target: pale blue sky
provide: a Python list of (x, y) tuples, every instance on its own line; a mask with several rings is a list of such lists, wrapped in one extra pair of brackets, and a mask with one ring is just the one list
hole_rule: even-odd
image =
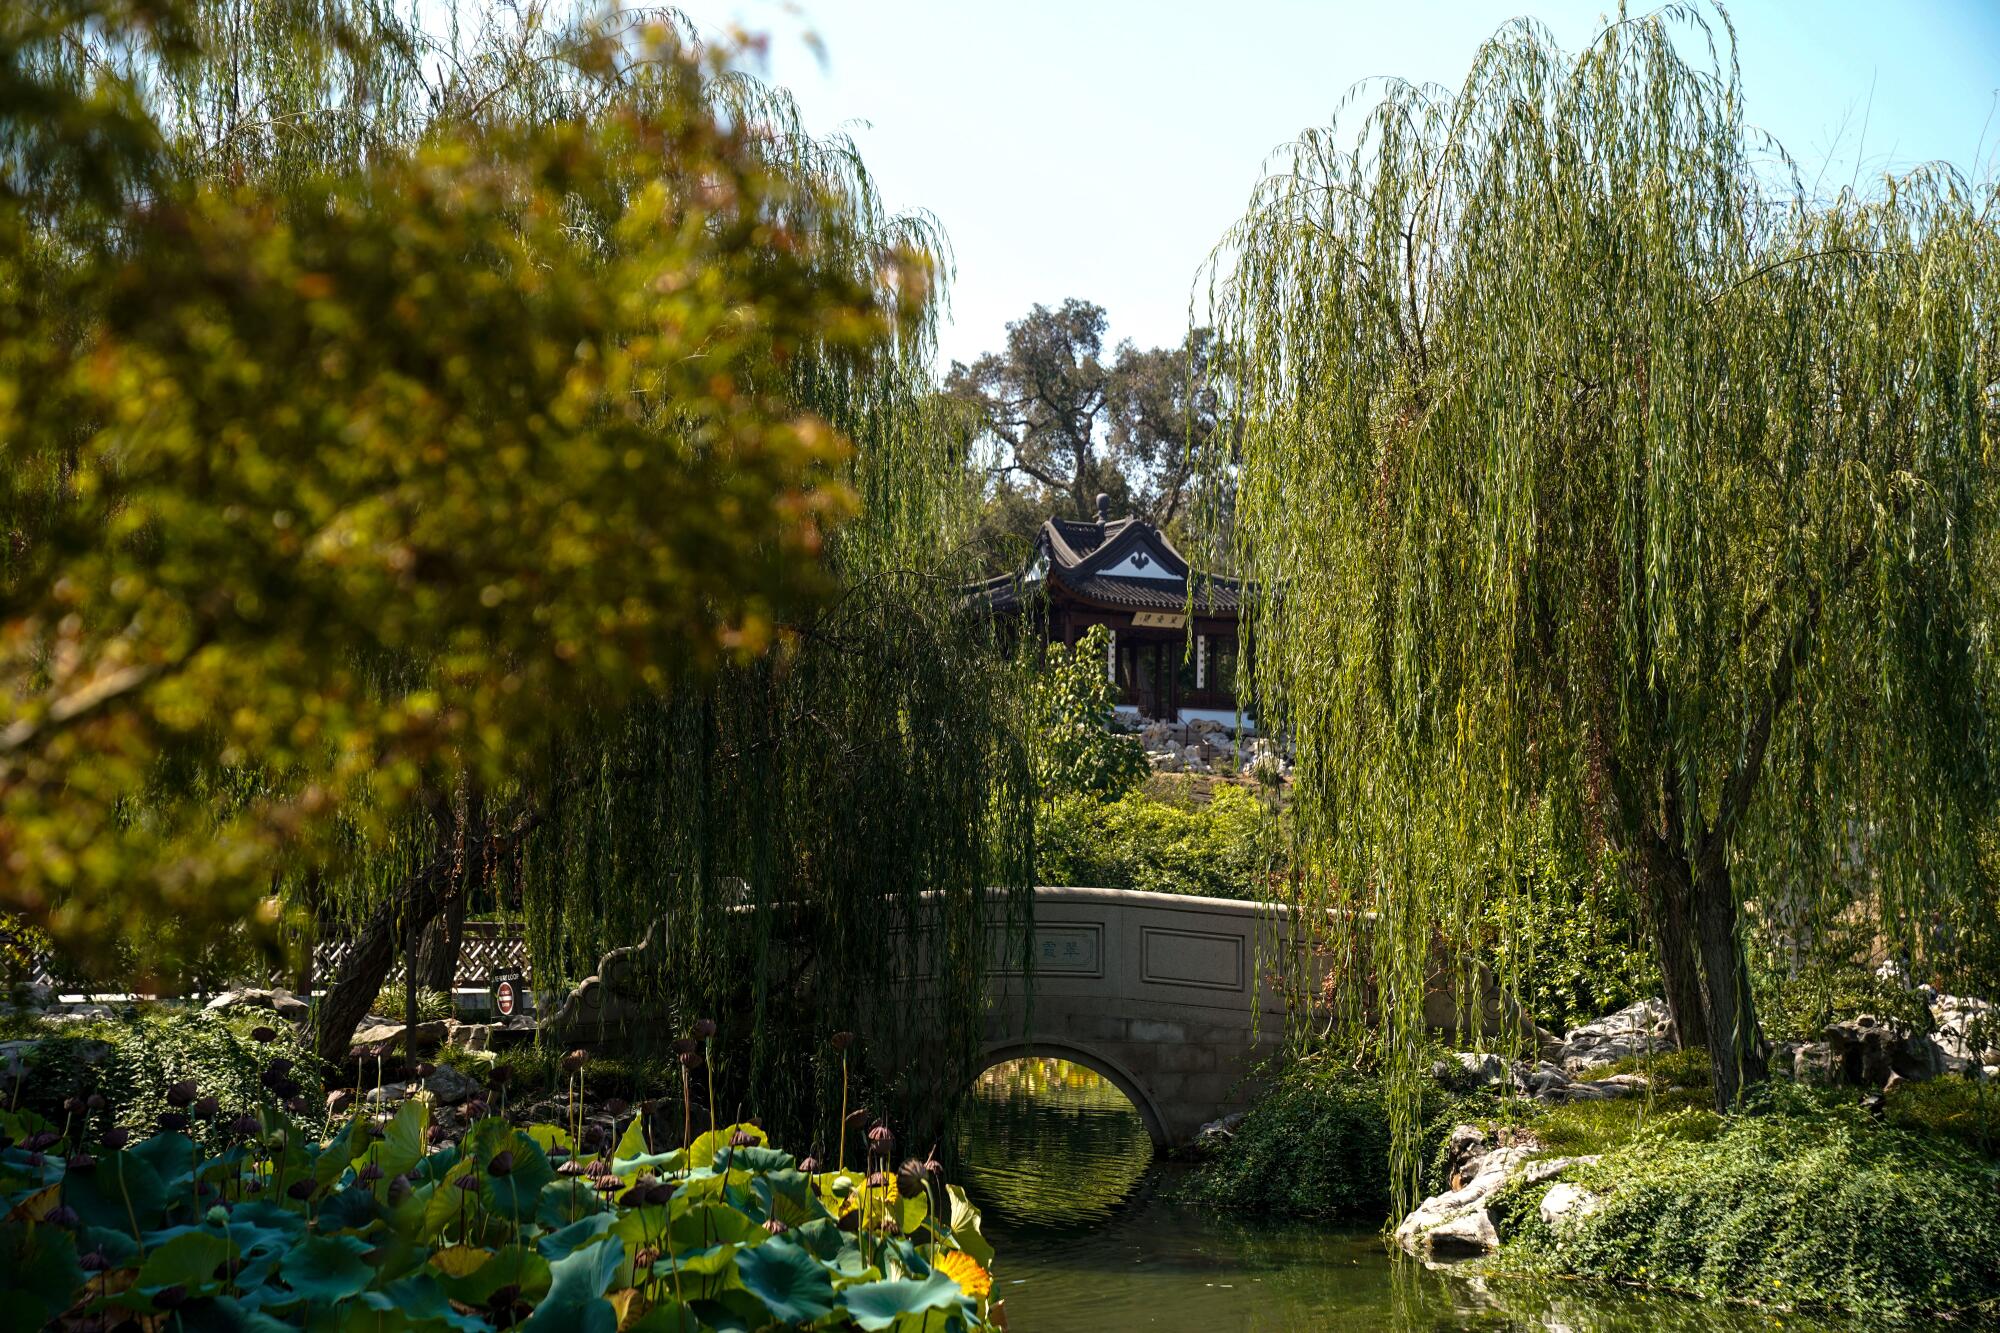
[[(1034, 303), (1084, 296), (1108, 307), (1112, 336), (1150, 344), (1179, 340), (1194, 278), (1207, 253), (1241, 210), (1267, 156), (1306, 125), (1324, 124), (1355, 81), (1382, 74), (1457, 83), (1481, 40), (1513, 15), (1535, 14), (1572, 50), (1588, 39), (1614, 4), (1547, 0), (1240, 0), (1226, 7), (1165, 0), (1022, 0), (982, 4), (911, 0), (679, 0), (679, 7), (712, 37), (734, 22), (772, 37), (766, 77), (793, 88), (814, 131), (845, 128), (855, 137), (891, 208), (928, 208), (946, 227), (957, 257), (952, 323), (942, 332), (943, 357), (965, 359), (999, 344), (1006, 323)], [(1743, 0), (1733, 4), (1750, 121), (1777, 136), (1798, 159), (1844, 183), (1860, 164), (1871, 173), (1940, 157), (1981, 178), (1993, 176), (2000, 139), (2000, 0)], [(825, 70), (802, 37), (810, 30), (825, 44)]]

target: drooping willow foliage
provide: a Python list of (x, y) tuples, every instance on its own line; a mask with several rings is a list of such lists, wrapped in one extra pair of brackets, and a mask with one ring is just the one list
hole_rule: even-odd
[(1823, 198), (1744, 124), (1732, 32), (1689, 6), (1616, 22), (1574, 56), (1533, 23), (1510, 24), (1483, 47), (1458, 90), (1389, 83), (1351, 141), (1339, 128), (1309, 131), (1288, 148), (1218, 252), (1211, 289), (1242, 434), (1235, 531), (1242, 572), (1256, 582), (1254, 696), (1258, 715), (1297, 745), (1298, 907), (1332, 910), (1322, 967), (1347, 980), (1323, 995), (1299, 976), (1307, 1013), (1373, 1045), (1399, 1081), (1398, 1190), (1414, 1181), (1411, 1127), (1424, 991), (1444, 947), (1474, 937), (1496, 894), (1516, 893), (1515, 852), (1541, 802), (1612, 848), (1643, 890), (1683, 1042), (1710, 1047), (1722, 1105), (1764, 1069), (1741, 948), (1742, 907), (1779, 899), (1827, 915), (1864, 903), (1885, 936), (1922, 955), (1925, 911), (1971, 874), (1971, 829), (1993, 800), (1990, 560), (2000, 385), (1996, 192), (1937, 164)]
[(860, 516), (829, 543), (841, 595), (821, 616), (789, 628), (768, 658), (641, 704), (564, 749), (547, 795), (548, 817), (525, 846), (520, 871), (539, 986), (559, 988), (595, 970), (601, 954), (658, 932), (638, 981), (655, 1000), (662, 1028), (634, 1036), (663, 1045), (699, 1013), (721, 1017), (724, 1095), (827, 1146), (837, 1133), (838, 1067), (825, 1038), (844, 1028), (864, 1034), (856, 1065), (869, 1069), (899, 1130), (933, 1125), (976, 1069), (984, 975), (996, 938), (1019, 941), (1027, 919), (1033, 785), (1018, 702), (1026, 682), (984, 622), (966, 614), (968, 492), (950, 428), (918, 364), (889, 361), (867, 374), (854, 367), (800, 367), (798, 391), (857, 442), (852, 479), (862, 498)]

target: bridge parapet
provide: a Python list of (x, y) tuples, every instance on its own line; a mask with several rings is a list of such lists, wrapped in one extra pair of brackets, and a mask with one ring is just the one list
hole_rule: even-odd
[(998, 967), (989, 984), (984, 1063), (1033, 1054), (1071, 1059), (1106, 1076), (1133, 1102), (1159, 1146), (1174, 1147), (1191, 1142), (1199, 1125), (1247, 1105), (1256, 1092), (1248, 1077), (1253, 1066), (1274, 1051), (1283, 1033), (1281, 998), (1258, 969), (1258, 959), (1281, 944), (1282, 919), (1266, 904), (1168, 894), (1076, 887), (1049, 887), (1036, 890), (1032, 988), (1018, 965)]
[[(1011, 965), (997, 963), (988, 987), (983, 1065), (1031, 1054), (1071, 1059), (1104, 1074), (1133, 1102), (1160, 1147), (1190, 1144), (1201, 1125), (1248, 1106), (1257, 1092), (1252, 1070), (1276, 1051), (1283, 1037), (1284, 1005), (1267, 967), (1291, 946), (1290, 918), (1283, 908), (1267, 903), (1083, 887), (1042, 887), (1035, 892), (1034, 968), (1031, 987), (1014, 953)], [(1473, 1012), (1485, 1042), (1517, 1034), (1531, 1049), (1541, 1035), (1516, 1003), (1479, 967), (1482, 994)], [(1426, 991), (1427, 1025), (1458, 1041), (1460, 1021), (1450, 968), (1440, 966)], [(996, 940), (995, 959), (1007, 956)]]

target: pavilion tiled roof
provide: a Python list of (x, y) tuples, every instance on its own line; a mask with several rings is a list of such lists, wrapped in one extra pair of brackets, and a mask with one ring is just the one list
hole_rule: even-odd
[[(1125, 609), (1179, 612), (1188, 607), (1190, 568), (1185, 558), (1157, 528), (1137, 518), (1091, 521), (1051, 518), (1044, 523), (1037, 542), (1037, 553), (1025, 574), (996, 576), (967, 589), (974, 600), (982, 599), (996, 612), (1015, 611), (1045, 578), (1079, 598)], [(1242, 586), (1237, 580), (1216, 576), (1195, 576), (1194, 611), (1204, 614), (1236, 615), (1242, 610)], [(1139, 577), (1103, 572), (1119, 566), (1140, 552), (1167, 577)]]

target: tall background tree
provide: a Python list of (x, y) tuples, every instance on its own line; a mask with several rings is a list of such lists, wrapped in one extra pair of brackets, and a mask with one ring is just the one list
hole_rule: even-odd
[(1216, 346), (1210, 330), (1194, 330), (1179, 348), (1140, 349), (1126, 341), (1106, 361), (1103, 344), (1109, 316), (1102, 306), (1071, 298), (1055, 308), (1038, 305), (1008, 327), (1005, 349), (951, 367), (946, 392), (964, 408), (971, 432), (967, 454), (984, 481), (986, 497), (980, 536), (982, 554), (991, 568), (1016, 569), (1040, 522), (1052, 515), (1093, 518), (1096, 494), (1107, 494), (1115, 515), (1133, 514), (1177, 533), (1183, 528), (1195, 459), (1205, 452), (1219, 420), (1218, 380), (1209, 373)]
[(1258, 712), (1298, 746), (1295, 809), (1303, 901), (1378, 920), (1333, 941), (1380, 989), (1335, 1000), (1352, 1027), (1379, 992), (1379, 1050), (1413, 1096), (1424, 984), (1438, 938), (1468, 935), (1505, 885), (1542, 802), (1614, 849), (1644, 898), (1681, 1041), (1709, 1048), (1719, 1105), (1731, 1108), (1766, 1065), (1745, 969), (1744, 903), (1781, 891), (1823, 913), (1850, 907), (1848, 863), (1864, 864), (1878, 930), (1921, 954), (1918, 923), (1973, 874), (1972, 827), (1993, 800), (1991, 589), (1977, 578), (1994, 526), (2000, 251), (1995, 192), (1939, 165), (1820, 199), (1745, 125), (1730, 30), (1679, 7), (1612, 25), (1575, 57), (1529, 22), (1502, 29), (1456, 91), (1389, 83), (1351, 145), (1326, 129), (1301, 136), (1217, 255), (1216, 314), (1243, 428), (1237, 545), (1246, 573), (1273, 592), (1256, 607)]

